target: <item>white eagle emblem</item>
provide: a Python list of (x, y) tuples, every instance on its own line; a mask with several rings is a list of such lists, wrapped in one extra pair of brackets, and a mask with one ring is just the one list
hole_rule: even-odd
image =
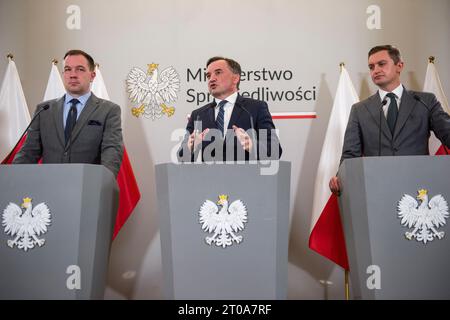
[(135, 66), (129, 73), (126, 82), (130, 100), (137, 105), (132, 108), (132, 114), (137, 117), (143, 114), (144, 116), (149, 117), (153, 120), (161, 117), (164, 113), (169, 117), (174, 114), (176, 108), (166, 105), (177, 99), (177, 93), (180, 87), (179, 75), (173, 67), (169, 67), (160, 72), (158, 78), (158, 64), (153, 63), (148, 65), (147, 73)]
[(51, 222), (50, 210), (45, 203), (41, 203), (33, 208), (32, 205), (32, 199), (28, 197), (23, 199), (22, 208), (26, 209), (23, 213), (21, 208), (16, 203), (9, 203), (7, 207), (4, 209), (2, 217), (2, 224), (5, 228), (4, 230), (7, 235), (15, 236), (15, 239), (7, 241), (8, 246), (12, 248), (16, 245), (18, 249), (22, 249), (26, 251), (33, 248), (36, 244), (40, 246), (44, 245), (46, 239), (39, 239), (38, 236), (47, 232), (47, 228)]
[(240, 243), (244, 237), (234, 234), (244, 229), (244, 225), (247, 221), (247, 209), (241, 200), (237, 200), (228, 205), (228, 195), (219, 195), (219, 199), (217, 203), (220, 207), (220, 208), (213, 202), (207, 199), (202, 205), (199, 212), (200, 217), (199, 220), (202, 225), (202, 229), (209, 233), (214, 232), (213, 236), (205, 238), (207, 244), (211, 245), (213, 243), (224, 248), (233, 244), (233, 242)]
[(418, 203), (412, 196), (405, 194), (399, 202), (398, 205), (398, 217), (401, 218), (401, 224), (409, 228), (414, 228), (412, 232), (406, 232), (405, 235), (408, 240), (415, 239), (420, 242), (426, 243), (431, 241), (435, 238), (442, 239), (446, 233), (442, 231), (438, 232), (437, 228), (446, 224), (445, 218), (446, 220), (449, 216), (448, 207), (446, 200), (440, 194), (435, 196), (428, 202), (428, 191), (424, 189), (420, 189), (418, 192), (417, 199), (421, 201), (420, 206)]

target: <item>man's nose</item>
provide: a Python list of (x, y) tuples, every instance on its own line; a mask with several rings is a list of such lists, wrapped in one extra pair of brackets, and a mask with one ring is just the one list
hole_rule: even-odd
[(77, 75), (77, 71), (75, 70), (67, 70), (65, 71), (64, 72), (64, 73), (69, 75), (69, 77), (73, 77)]
[(373, 71), (375, 73), (377, 73), (381, 71), (381, 68), (379, 66), (375, 65)]

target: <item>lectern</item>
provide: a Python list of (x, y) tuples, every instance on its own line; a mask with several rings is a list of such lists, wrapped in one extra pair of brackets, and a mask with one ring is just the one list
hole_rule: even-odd
[[(270, 164), (277, 170), (265, 170), (269, 165), (249, 163), (198, 164), (194, 163), (182, 164), (161, 164), (156, 166), (156, 181), (158, 204), (160, 216), (160, 228), (165, 296), (169, 299), (286, 299), (287, 290), (288, 236), (290, 189), (290, 162), (277, 161)], [(245, 206), (246, 218), (242, 229), (230, 227), (221, 233), (215, 235), (216, 228), (211, 228), (215, 224), (223, 223), (224, 230), (232, 224), (231, 206), (239, 201)], [(218, 212), (214, 213), (216, 222), (206, 219), (202, 221), (200, 210), (217, 206)], [(221, 211), (224, 207), (220, 204), (226, 199), (231, 210)], [(209, 221), (205, 226), (205, 220)]]
[[(113, 174), (103, 166), (78, 164), (46, 164), (44, 165), (8, 165), (0, 166), (0, 204), (2, 219), (0, 234), (0, 299), (102, 299), (104, 295), (111, 239), (118, 205), (118, 188)], [(10, 228), (17, 228), (13, 233)]]
[[(450, 158), (446, 156), (441, 157), (419, 156), (400, 156), (398, 157), (370, 157), (345, 160), (338, 171), (342, 184), (342, 190), (339, 202), (350, 268), (350, 280), (354, 298), (359, 299), (450, 299), (450, 229), (448, 219), (444, 217), (445, 224), (438, 227), (428, 220), (434, 205), (440, 203), (440, 214), (449, 216), (444, 201), (448, 204), (450, 197)], [(408, 210), (415, 218), (402, 220)], [(421, 223), (427, 220), (427, 227)], [(443, 198), (433, 198), (439, 195)]]

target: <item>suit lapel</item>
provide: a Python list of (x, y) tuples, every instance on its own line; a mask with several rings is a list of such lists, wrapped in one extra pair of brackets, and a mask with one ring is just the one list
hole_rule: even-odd
[(65, 144), (64, 127), (63, 114), (64, 108), (65, 94), (63, 97), (55, 101), (55, 107), (52, 108), (52, 112), (54, 120), (54, 123), (56, 128), (57, 136), (62, 146), (66, 145)]
[[(377, 126), (380, 127), (380, 110), (382, 110), (381, 102), (382, 102), (378, 93), (377, 91), (377, 93), (371, 96), (367, 105), (366, 104), (367, 109), (375, 122), (376, 122)], [(390, 139), (392, 139), (392, 134), (388, 126), (386, 118), (382, 112), (381, 117), (381, 129), (385, 136), (386, 136)]]
[(206, 129), (207, 128), (217, 128), (215, 120), (215, 115), (214, 110), (215, 112), (214, 103), (210, 103), (206, 108), (208, 108), (204, 111), (205, 115), (201, 117), (202, 123), (202, 130)]
[(404, 88), (399, 109), (399, 111), (397, 121), (395, 126), (394, 135), (394, 139), (396, 138), (402, 129), (410, 115), (413, 109), (414, 109), (417, 102), (413, 98), (411, 94)]
[[(217, 129), (217, 127), (215, 119), (215, 112), (214, 103), (211, 103), (211, 104), (207, 106), (207, 110), (204, 111), (205, 115), (202, 118), (202, 122), (203, 130), (206, 128), (213, 128)], [(228, 125), (227, 129), (232, 129), (232, 124), (237, 124), (240, 117), (242, 113), (242, 108), (239, 107), (243, 104), (242, 97), (238, 95)]]
[(240, 107), (242, 104), (242, 100), (240, 95), (238, 95), (228, 124), (227, 129), (225, 133), (224, 140), (225, 141), (228, 139), (233, 139), (235, 136), (234, 131), (232, 131), (232, 126), (237, 124), (242, 112), (242, 108)]
[(67, 143), (66, 148), (66, 150), (69, 146), (71, 142), (75, 141), (83, 127), (86, 125), (87, 121), (90, 117), (90, 116), (98, 107), (100, 100), (92, 93), (88, 100), (87, 100), (86, 104), (77, 120), (73, 130), (72, 132), (72, 136), (70, 140), (71, 141)]
[(231, 115), (230, 120), (228, 124), (228, 129), (232, 129), (232, 125), (237, 125), (239, 119), (243, 110), (241, 107), (243, 103), (243, 100), (241, 96), (239, 95), (238, 95)]

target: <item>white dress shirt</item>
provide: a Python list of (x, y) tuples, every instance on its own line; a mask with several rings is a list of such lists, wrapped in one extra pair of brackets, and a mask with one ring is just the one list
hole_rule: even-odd
[[(226, 131), (228, 127), (231, 116), (238, 94), (238, 92), (235, 92), (223, 100), (227, 100), (227, 102), (224, 106), (224, 130), (225, 130), (224, 134), (226, 134)], [(215, 118), (216, 120), (218, 115), (219, 109), (220, 109), (219, 104), (222, 100), (219, 99), (215, 99), (216, 104), (215, 111)]]
[[(395, 88), (392, 92), (393, 93), (396, 95), (396, 99), (398, 108), (400, 108), (401, 99), (404, 88), (403, 87), (401, 83), (399, 86)], [(383, 112), (386, 118), (387, 118), (387, 114), (390, 103), (389, 98), (386, 99), (388, 100), (387, 102), (383, 107)], [(382, 102), (384, 100), (386, 96), (389, 92), (379, 89), (379, 94)]]

